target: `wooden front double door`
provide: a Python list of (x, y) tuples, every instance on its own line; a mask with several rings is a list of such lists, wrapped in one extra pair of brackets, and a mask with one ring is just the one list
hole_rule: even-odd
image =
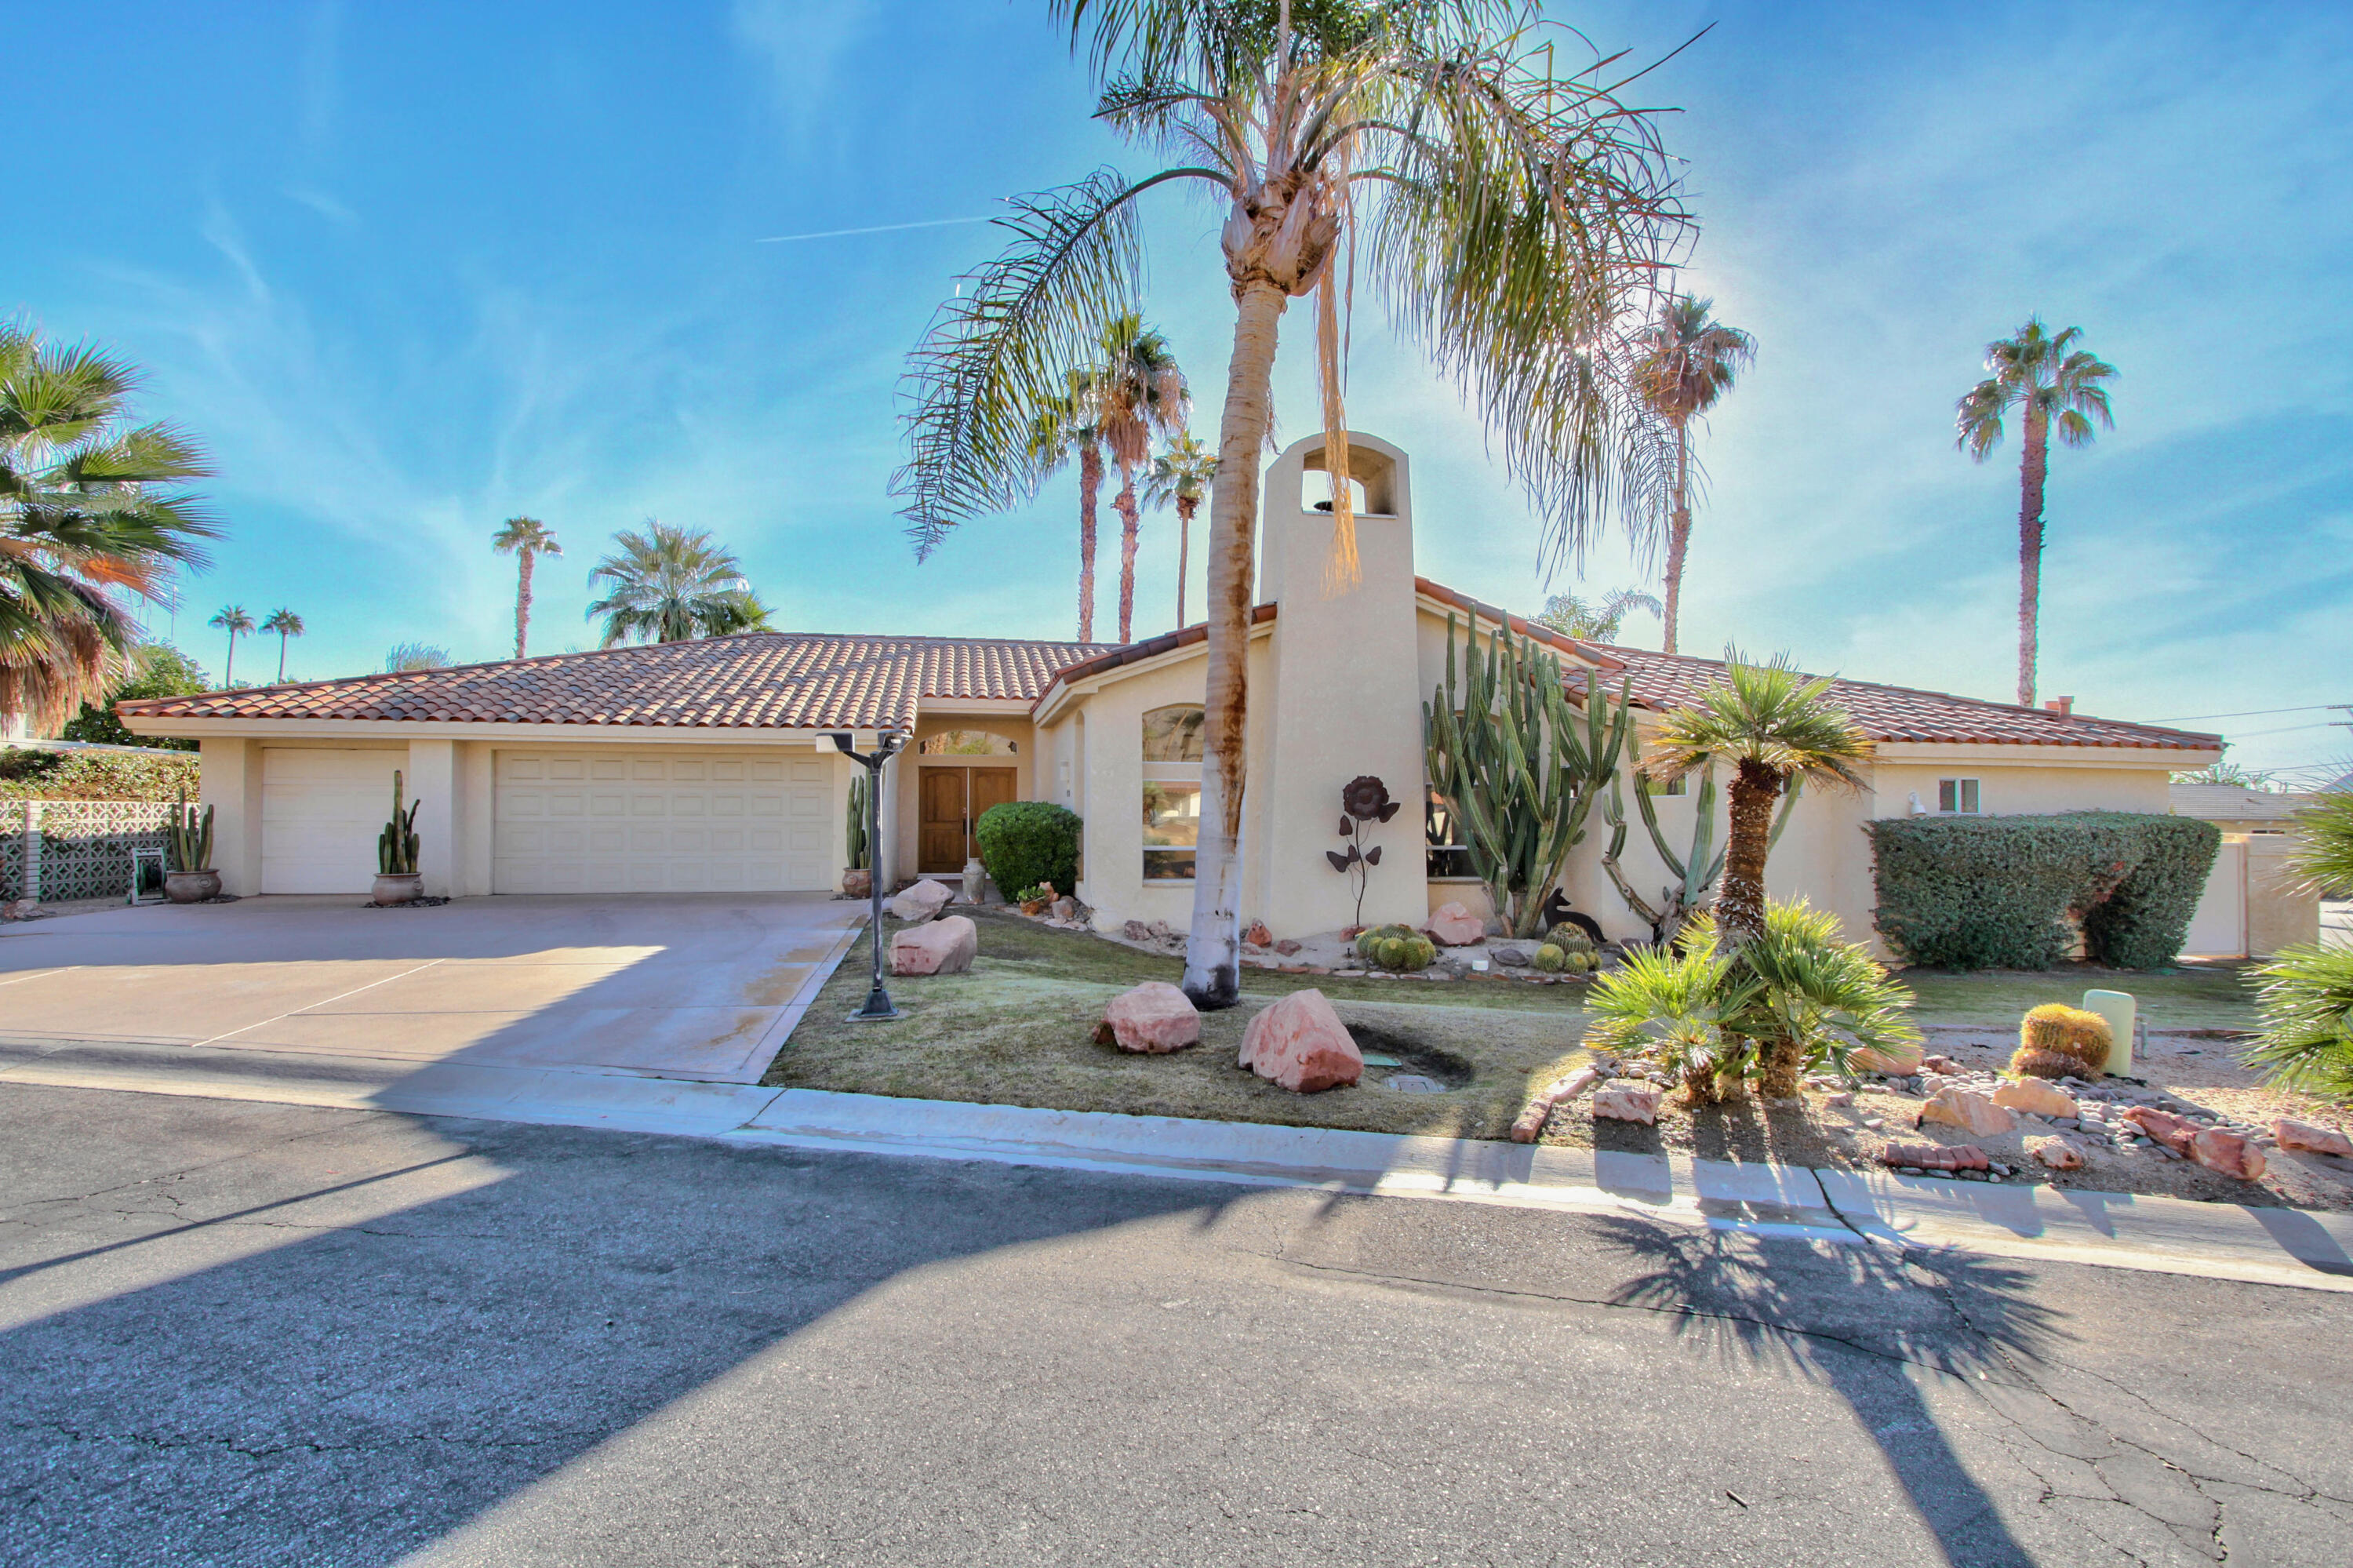
[(966, 861), (978, 853), (972, 829), (981, 815), (991, 807), (1018, 799), (1018, 768), (925, 766), (919, 770), (919, 874), (960, 874)]

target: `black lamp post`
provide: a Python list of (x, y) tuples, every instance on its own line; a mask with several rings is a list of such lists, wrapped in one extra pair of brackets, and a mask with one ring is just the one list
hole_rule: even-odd
[(861, 755), (854, 750), (854, 734), (832, 731), (829, 737), (838, 752), (862, 765), (869, 772), (867, 800), (869, 815), (868, 838), (870, 860), (875, 862), (870, 876), (871, 901), (870, 942), (872, 967), (871, 993), (863, 1007), (848, 1017), (852, 1022), (894, 1020), (905, 1016), (893, 1004), (884, 985), (883, 916), (883, 880), (880, 872), (881, 769), (886, 762), (902, 749), (907, 736), (901, 731), (883, 731), (878, 735), (875, 751)]

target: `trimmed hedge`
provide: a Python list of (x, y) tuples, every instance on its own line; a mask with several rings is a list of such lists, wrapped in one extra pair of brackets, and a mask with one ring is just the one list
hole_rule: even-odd
[(1000, 892), (1009, 898), (1016, 891), (1050, 881), (1059, 895), (1074, 891), (1082, 818), (1062, 806), (1046, 801), (1018, 801), (994, 806), (980, 816), (974, 830), (983, 864)]
[(2114, 810), (2039, 816), (1888, 819), (1870, 822), (1878, 903), (1874, 925), (1887, 943), (1911, 963), (1948, 969), (2048, 969), (2069, 957), (2077, 921), (2090, 959), (2120, 969), (2161, 969), (2179, 956), (2221, 839), (2218, 827), (2194, 819)]

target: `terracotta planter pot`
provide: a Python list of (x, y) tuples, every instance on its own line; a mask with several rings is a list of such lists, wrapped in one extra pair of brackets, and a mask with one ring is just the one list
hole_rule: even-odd
[(841, 892), (851, 898), (870, 898), (872, 891), (872, 871), (865, 869), (853, 869), (844, 871), (841, 881)]
[(1022, 903), (1020, 906), (1022, 912), (1025, 916), (1035, 916), (1042, 914), (1050, 907), (1050, 900), (1032, 900)]
[(166, 898), (174, 904), (192, 904), (217, 895), (221, 889), (221, 878), (216, 870), (206, 869), (195, 871), (167, 871), (164, 881)]
[(372, 903), (380, 906), (395, 906), (414, 901), (421, 895), (421, 873), (405, 874), (380, 874), (375, 876), (372, 891)]

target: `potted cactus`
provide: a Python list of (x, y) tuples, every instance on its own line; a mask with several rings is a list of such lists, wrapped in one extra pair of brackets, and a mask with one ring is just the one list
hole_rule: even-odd
[(372, 901), (380, 906), (413, 902), (419, 896), (421, 882), (417, 863), (420, 841), (414, 826), (418, 803), (404, 804), (403, 775), (396, 769), (394, 774), (393, 814), (379, 836), (379, 872), (374, 882)]
[(165, 896), (174, 904), (191, 904), (216, 896), (221, 892), (221, 877), (210, 864), (213, 838), (214, 807), (191, 807), (181, 793), (164, 824), (167, 863), (165, 881)]

